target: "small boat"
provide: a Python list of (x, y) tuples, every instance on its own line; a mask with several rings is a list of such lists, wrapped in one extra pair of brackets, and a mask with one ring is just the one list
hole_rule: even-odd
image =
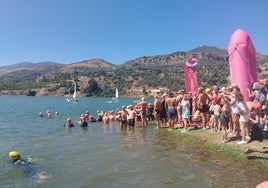
[(107, 101), (107, 103), (117, 103), (118, 101), (119, 94), (118, 89), (116, 86), (115, 97), (111, 99), (113, 100)]
[(80, 100), (76, 98), (76, 83), (74, 83), (74, 92), (72, 97), (69, 97), (65, 100), (68, 102), (76, 102)]

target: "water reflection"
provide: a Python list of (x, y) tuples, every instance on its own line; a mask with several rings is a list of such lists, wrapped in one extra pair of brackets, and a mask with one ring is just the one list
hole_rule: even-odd
[(127, 142), (126, 144), (127, 146), (140, 145), (145, 145), (146, 142), (145, 142), (147, 134), (146, 128), (142, 127), (124, 127), (120, 128), (120, 133), (119, 137), (123, 139), (123, 140)]

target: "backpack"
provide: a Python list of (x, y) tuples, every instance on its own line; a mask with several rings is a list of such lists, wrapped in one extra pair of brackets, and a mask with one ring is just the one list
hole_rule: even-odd
[(262, 127), (259, 123), (255, 123), (251, 125), (251, 135), (250, 133), (251, 140), (257, 140), (262, 142), (264, 139), (264, 135)]

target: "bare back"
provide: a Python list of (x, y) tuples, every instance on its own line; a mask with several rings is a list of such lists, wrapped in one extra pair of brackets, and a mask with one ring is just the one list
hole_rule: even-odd
[(173, 107), (175, 107), (176, 102), (176, 98), (172, 97), (168, 97), (166, 100), (166, 105), (168, 108)]

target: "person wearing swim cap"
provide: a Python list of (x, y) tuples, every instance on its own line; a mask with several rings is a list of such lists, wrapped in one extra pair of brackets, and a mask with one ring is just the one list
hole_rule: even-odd
[(89, 117), (89, 121), (92, 122), (96, 122), (97, 121), (94, 116), (90, 115)]
[(74, 127), (74, 123), (73, 125), (72, 120), (71, 118), (67, 118), (66, 123), (63, 125), (66, 127)]
[(27, 177), (31, 177), (37, 174), (36, 170), (33, 168), (30, 162), (23, 159), (21, 157), (20, 153), (16, 151), (13, 151), (9, 152), (9, 158), (12, 163), (13, 164), (21, 167), (22, 171), (24, 172)]
[(9, 153), (9, 157), (12, 163), (19, 163), (23, 162), (24, 163), (28, 163), (28, 162), (22, 159), (21, 158), (20, 153), (16, 151), (12, 151), (10, 152)]
[(98, 122), (102, 122), (104, 113), (102, 112), (104, 111), (99, 111), (98, 109), (97, 113), (98, 117)]
[(88, 127), (88, 123), (83, 115), (80, 117), (79, 125), (84, 128)]
[(43, 113), (41, 112), (40, 111), (38, 115), (41, 119), (43, 117)]
[(9, 158), (12, 164), (20, 167), (21, 169), (27, 177), (36, 177), (40, 179), (49, 179), (52, 178), (45, 173), (47, 172), (44, 172), (38, 173), (34, 167), (33, 169), (32, 163), (29, 162), (31, 161), (27, 161), (23, 159), (22, 160), (20, 153), (17, 151), (12, 151), (10, 152), (9, 153)]

